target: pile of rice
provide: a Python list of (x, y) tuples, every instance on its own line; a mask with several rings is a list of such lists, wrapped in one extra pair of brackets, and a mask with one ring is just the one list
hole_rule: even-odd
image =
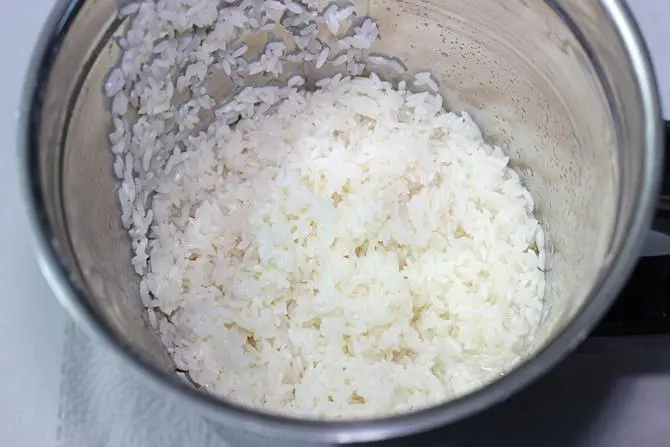
[[(414, 410), (467, 393), (500, 376), (517, 362), (539, 323), (544, 289), (543, 231), (533, 215), (534, 201), (501, 149), (488, 145), (469, 115), (446, 112), (430, 73), (418, 73), (408, 82), (386, 82), (372, 71), (381, 64), (402, 72), (397, 60), (364, 52), (378, 37), (377, 25), (370, 18), (357, 18), (349, 5), (332, 6), (320, 14), (292, 1), (246, 0), (221, 7), (216, 0), (159, 0), (126, 5), (120, 14), (134, 16), (125, 37), (118, 42), (123, 50), (121, 64), (111, 72), (105, 86), (114, 116), (111, 140), (123, 222), (130, 234), (134, 252), (132, 262), (141, 279), (140, 292), (149, 317), (181, 372), (213, 394), (268, 411), (318, 418), (369, 417)], [(304, 88), (306, 80), (285, 68), (292, 63), (337, 68), (343, 73), (321, 79), (311, 91)], [(282, 41), (271, 38), (257, 54), (249, 56), (245, 39), (254, 33), (273, 33), (279, 29), (291, 31)], [(217, 98), (210, 91), (211, 79), (223, 77), (240, 86), (233, 98)], [(259, 83), (243, 87), (253, 76)]]

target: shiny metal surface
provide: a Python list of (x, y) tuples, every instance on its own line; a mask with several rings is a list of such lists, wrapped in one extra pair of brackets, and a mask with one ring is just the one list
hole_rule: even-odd
[(528, 347), (529, 360), (498, 381), (457, 400), (407, 415), (364, 421), (321, 422), (292, 419), (261, 413), (214, 398), (174, 380), (171, 361), (144, 319), (136, 292), (137, 280), (130, 266), (130, 243), (121, 226), (107, 140), (110, 125), (101, 82), (118, 55), (112, 38), (125, 25), (114, 18), (117, 0), (62, 0), (55, 8), (36, 53), (35, 62), (27, 82), (23, 133), (24, 187), (42, 269), (58, 297), (73, 317), (151, 382), (214, 421), (249, 431), (310, 440), (348, 442), (382, 439), (421, 431), (463, 418), (509, 396), (547, 370), (576, 346), (607, 308), (628, 275), (647, 232), (657, 192), (661, 155), (660, 115), (654, 80), (646, 50), (622, 1), (541, 0), (376, 0), (355, 2), (360, 14), (369, 14), (379, 22), (382, 40), (372, 51), (398, 56), (410, 69), (428, 68), (436, 75), (449, 108), (467, 110), (481, 126), (490, 140), (506, 148), (515, 167), (531, 169), (534, 175), (526, 181), (534, 196), (553, 251), (546, 295), (545, 320), (534, 344)]

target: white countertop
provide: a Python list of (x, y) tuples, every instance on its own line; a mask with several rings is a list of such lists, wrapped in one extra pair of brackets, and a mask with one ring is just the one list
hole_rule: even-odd
[[(4, 250), (0, 260), (0, 301), (2, 308), (0, 315), (0, 375), (0, 446), (51, 447), (55, 445), (58, 425), (59, 397), (64, 331), (68, 318), (57, 303), (38, 270), (27, 240), (26, 220), (22, 213), (18, 191), (16, 134), (18, 103), (26, 68), (39, 31), (54, 0), (23, 0), (5, 2), (0, 20), (0, 58), (3, 62), (0, 96), (4, 99), (0, 112), (0, 180), (3, 189), (4, 211), (0, 215), (0, 245)], [(670, 117), (670, 0), (629, 0), (649, 45), (657, 71), (666, 119)]]
[(0, 109), (0, 178), (3, 192), (3, 210), (0, 214), (0, 242), (4, 255), (0, 256), (0, 299), (2, 311), (0, 315), (0, 375), (3, 379), (0, 388), (0, 445), (15, 447), (52, 447), (56, 438), (60, 373), (66, 315), (57, 302), (39, 272), (27, 239), (26, 220), (22, 213), (18, 190), (16, 132), (19, 97), (31, 52), (40, 29), (54, 0), (24, 0), (3, 2), (3, 12), (0, 16), (0, 58), (3, 62), (0, 86), (0, 94), (3, 99)]

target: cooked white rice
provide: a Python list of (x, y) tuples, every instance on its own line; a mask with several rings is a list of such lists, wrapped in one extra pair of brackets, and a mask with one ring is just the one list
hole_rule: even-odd
[[(321, 16), (296, 1), (247, 0), (221, 8), (216, 0), (160, 0), (123, 7), (122, 14), (134, 14), (133, 22), (120, 44), (124, 50), (120, 67), (112, 71), (105, 86), (114, 116), (111, 139), (123, 223), (129, 230), (134, 252), (132, 262), (141, 279), (139, 290), (150, 324), (158, 330), (178, 369), (210, 392), (253, 407), (307, 417), (330, 418), (373, 417), (421, 408), (472, 391), (502, 374), (517, 362), (539, 321), (544, 288), (542, 230), (533, 214), (534, 202), (500, 148), (489, 146), (468, 114), (447, 113), (430, 73), (416, 73), (413, 84), (430, 89), (417, 94), (372, 75), (359, 78), (366, 66), (363, 52), (379, 37), (376, 24), (370, 18), (355, 23), (353, 7), (331, 5)], [(345, 69), (347, 74), (319, 80), (315, 91), (302, 90), (306, 79), (292, 72), (284, 86), (247, 86), (225, 103), (213, 98), (207, 88), (208, 71), (243, 85), (247, 76), (283, 77), (283, 65), (295, 60)], [(270, 41), (255, 56), (240, 37), (285, 25), (293, 31), (288, 41)], [(315, 22), (331, 33), (345, 50), (330, 48), (318, 37)], [(377, 55), (367, 61), (373, 66), (398, 61)]]

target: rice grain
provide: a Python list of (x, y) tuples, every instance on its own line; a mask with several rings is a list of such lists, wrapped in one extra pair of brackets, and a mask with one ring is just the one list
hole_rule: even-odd
[[(177, 366), (210, 392), (248, 406), (311, 418), (371, 417), (415, 410), (462, 395), (487, 384), (514, 366), (540, 321), (547, 255), (542, 228), (533, 215), (534, 200), (500, 148), (489, 145), (470, 115), (446, 112), (437, 85), (428, 72), (415, 74), (413, 86), (427, 86), (428, 92), (410, 91), (404, 80), (392, 85), (373, 73), (361, 78), (367, 64), (386, 66), (400, 73), (407, 71), (399, 60), (381, 55), (363, 56), (379, 38), (379, 28), (371, 17), (351, 25), (355, 11), (352, 5), (330, 5), (322, 15), (293, 1), (247, 0), (220, 5), (216, 0), (178, 0), (157, 3), (146, 0), (120, 11), (132, 15), (119, 67), (112, 69), (103, 86), (114, 118), (110, 140), (122, 221), (134, 247), (131, 263), (140, 277), (139, 293), (150, 325), (156, 329)], [(285, 66), (312, 60), (317, 70), (326, 64), (332, 49), (318, 38), (318, 22), (336, 36), (339, 55), (330, 62), (342, 72), (330, 78), (309, 79), (317, 90), (305, 91), (306, 79), (299, 73), (283, 73)], [(221, 103), (206, 82), (216, 66), (237, 86), (237, 94)], [(260, 54), (243, 43), (251, 36), (282, 25), (290, 31), (286, 40), (264, 42)], [(249, 75), (273, 79), (269, 85), (245, 85)]]

